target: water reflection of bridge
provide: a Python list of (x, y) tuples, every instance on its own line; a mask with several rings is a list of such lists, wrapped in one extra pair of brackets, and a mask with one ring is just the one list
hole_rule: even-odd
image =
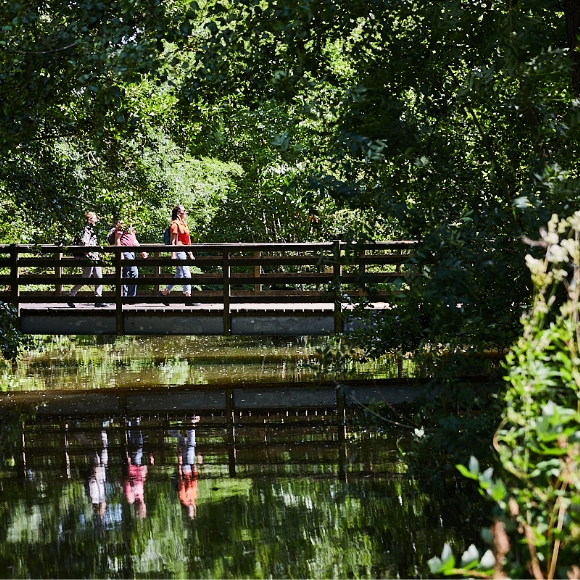
[[(318, 415), (297, 415), (291, 416), (271, 414), (267, 419), (260, 416), (238, 418), (233, 429), (223, 417), (202, 417), (197, 430), (197, 449), (204, 457), (204, 477), (252, 477), (266, 475), (314, 475), (333, 478), (346, 473), (346, 446), (348, 437), (347, 428), (335, 413)], [(37, 471), (46, 471), (48, 466), (58, 471), (51, 476), (60, 477), (87, 463), (87, 458), (99, 449), (101, 426), (84, 422), (49, 424), (45, 421), (27, 426), (23, 431), (19, 470), (26, 477)], [(186, 432), (188, 425), (172, 422), (148, 420), (141, 423), (140, 429), (144, 438), (143, 452), (145, 457), (152, 456), (158, 469), (175, 463), (169, 458), (175, 456), (175, 443), (170, 438), (170, 431)], [(126, 424), (114, 422), (107, 428), (109, 465), (120, 465), (125, 461), (127, 447)], [(367, 468), (357, 475), (365, 475), (369, 472)]]
[[(229, 477), (240, 475), (240, 461), (244, 476), (291, 470), (287, 459), (298, 452), (297, 461), (309, 464), (334, 478), (338, 473), (346, 477), (347, 465), (348, 418), (373, 401), (383, 401), (392, 405), (411, 402), (428, 388), (426, 382), (413, 379), (392, 379), (380, 381), (351, 381), (348, 386), (310, 383), (264, 387), (260, 386), (232, 388), (191, 386), (83, 391), (44, 391), (12, 393), (0, 397), (0, 410), (26, 404), (37, 407), (35, 419), (22, 424), (22, 467), (30, 467), (31, 455), (30, 439), (39, 440), (52, 430), (63, 455), (70, 455), (70, 436), (79, 430), (87, 430), (93, 434), (102, 429), (103, 422), (115, 424), (119, 428), (138, 418), (142, 429), (151, 429), (159, 443), (156, 453), (161, 453), (168, 430), (176, 425), (188, 426), (192, 416), (199, 416), (201, 425), (213, 426), (210, 449), (224, 460), (226, 454)], [(489, 388), (489, 383), (473, 378), (473, 388)], [(326, 472), (320, 466), (326, 463), (336, 465)], [(428, 393), (435, 395), (440, 391), (429, 387)], [(39, 449), (34, 452), (42, 456), (46, 452)]]
[[(409, 241), (347, 243), (336, 241), (329, 243), (260, 244), (197, 244), (182, 248), (194, 252), (195, 260), (179, 261), (194, 268), (190, 282), (195, 289), (191, 297), (185, 299), (179, 291), (160, 299), (158, 290), (174, 282), (173, 273), (176, 263), (163, 244), (142, 245), (139, 249), (151, 253), (148, 259), (123, 259), (122, 247), (83, 247), (82, 251), (94, 250), (100, 256), (98, 260), (90, 260), (76, 248), (50, 245), (0, 245), (0, 300), (17, 306), (21, 332), (33, 334), (175, 335), (325, 335), (349, 331), (364, 323), (364, 309), (352, 316), (352, 303), (364, 298), (367, 308), (384, 309), (395, 291), (399, 291), (415, 242)], [(98, 265), (103, 267), (103, 298), (96, 298), (91, 287), (76, 295), (74, 309), (67, 306), (71, 299), (66, 295), (71, 286), (84, 283), (81, 266)], [(123, 268), (139, 266), (139, 279), (123, 278)], [(122, 296), (125, 284), (137, 285), (137, 297)], [(104, 300), (109, 306), (105, 308), (95, 308)]]
[[(199, 450), (203, 452), (206, 475), (216, 477), (248, 477), (297, 474), (328, 478), (361, 477), (378, 474), (370, 459), (354, 466), (349, 459), (349, 419), (361, 405), (382, 398), (391, 402), (410, 400), (418, 393), (403, 381), (387, 386), (358, 385), (346, 390), (328, 386), (308, 386), (276, 388), (204, 389), (175, 388), (142, 392), (128, 390), (112, 393), (103, 392), (32, 394), (4, 397), (0, 404), (11, 405), (17, 403), (44, 404), (38, 408), (36, 418), (21, 425), (21, 448), (17, 470), (25, 477), (48, 468), (57, 469), (59, 478), (72, 472), (97, 452), (102, 440), (99, 434), (106, 431), (107, 449), (110, 465), (125, 461), (130, 430), (139, 430), (144, 441), (142, 454), (155, 457), (155, 466), (171, 464), (168, 457), (175, 455), (175, 444), (171, 438), (175, 432), (196, 429)], [(198, 417), (194, 427), (191, 420)]]
[(277, 383), (232, 387), (201, 385), (164, 386), (143, 388), (88, 389), (80, 391), (62, 390), (15, 392), (0, 396), (0, 407), (15, 404), (29, 404), (38, 407), (36, 413), (38, 417), (62, 417), (71, 418), (99, 416), (117, 417), (132, 416), (162, 416), (173, 417), (190, 414), (214, 415), (241, 414), (255, 412), (266, 412), (295, 411), (304, 412), (328, 409), (345, 409), (359, 404), (367, 405), (373, 401), (384, 401), (390, 404), (399, 404), (413, 401), (424, 389), (424, 380), (402, 379), (354, 380), (341, 384), (331, 382)]

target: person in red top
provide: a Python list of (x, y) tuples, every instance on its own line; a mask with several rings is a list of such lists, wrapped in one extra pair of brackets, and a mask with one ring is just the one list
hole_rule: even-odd
[[(186, 210), (181, 204), (174, 207), (172, 211), (172, 219), (170, 229), (170, 244), (173, 246), (188, 246), (191, 242), (189, 229), (185, 220)], [(176, 267), (175, 278), (191, 278), (191, 273), (189, 265), (178, 266)], [(172, 252), (172, 259), (186, 260), (188, 255), (191, 260), (195, 259), (191, 251), (186, 252), (175, 249)], [(183, 284), (183, 292), (186, 297), (191, 296), (191, 284)], [(167, 285), (160, 295), (167, 296), (175, 285)]]
[[(132, 226), (126, 227), (122, 221), (118, 221), (116, 225), (115, 234), (115, 245), (129, 247), (135, 247), (140, 245), (136, 236), (135, 230)], [(135, 279), (138, 278), (138, 268), (135, 264), (130, 266), (123, 266), (122, 271), (122, 277)], [(123, 295), (129, 297), (135, 297), (137, 293), (137, 285), (133, 284), (123, 286)], [(135, 259), (135, 251), (127, 251), (122, 253), (123, 259), (131, 260)], [(140, 252), (143, 259), (148, 257), (147, 252)]]

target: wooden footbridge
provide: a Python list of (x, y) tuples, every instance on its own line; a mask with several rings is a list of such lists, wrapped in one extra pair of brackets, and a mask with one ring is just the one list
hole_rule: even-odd
[[(113, 246), (85, 247), (46, 245), (0, 245), (0, 301), (16, 306), (20, 331), (30, 334), (183, 335), (325, 335), (350, 331), (364, 323), (364, 309), (387, 309), (389, 299), (398, 289), (416, 242), (410, 241), (348, 243), (336, 241), (328, 243), (238, 244), (197, 244), (180, 247), (180, 251), (192, 251), (195, 259), (173, 260), (168, 246), (161, 244), (144, 244), (137, 249), (149, 253), (148, 259), (125, 260), (122, 254), (132, 248)], [(176, 265), (189, 265), (192, 271), (190, 282), (193, 288), (191, 297), (184, 297), (179, 284), (169, 296), (160, 297), (159, 293), (166, 285), (183, 282), (173, 277)], [(101, 265), (103, 273), (103, 297), (95, 297), (95, 279), (82, 278), (82, 266)], [(76, 284), (87, 284), (74, 298), (75, 308), (70, 308), (68, 290)], [(137, 279), (123, 277), (123, 267), (137, 266), (140, 272)], [(123, 287), (127, 284), (137, 284), (137, 297), (124, 296)], [(89, 260), (85, 252), (98, 252), (99, 260)], [(362, 299), (365, 305), (362, 309), (353, 307)], [(108, 307), (98, 308), (94, 304), (106, 302)]]

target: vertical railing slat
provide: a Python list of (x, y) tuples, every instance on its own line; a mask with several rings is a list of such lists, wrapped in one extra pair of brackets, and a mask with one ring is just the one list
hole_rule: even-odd
[(116, 326), (116, 334), (120, 336), (124, 335), (124, 325), (122, 303), (122, 291), (123, 287), (121, 282), (122, 276), (122, 267), (121, 263), (122, 255), (121, 251), (116, 251), (114, 257), (114, 264), (115, 270), (114, 274), (115, 284), (115, 304)]
[[(159, 294), (160, 290), (159, 280), (161, 272), (161, 266), (157, 265), (153, 267), (153, 274), (154, 280), (155, 278), (157, 282), (154, 286), (154, 296), (157, 296)], [(153, 252), (151, 256), (155, 259), (159, 257), (160, 257), (161, 253), (159, 252)]]
[(343, 333), (342, 297), (341, 293), (342, 287), (341, 281), (342, 277), (341, 240), (335, 240), (333, 243), (333, 279), (334, 301), (334, 329), (335, 333)]
[(16, 306), (18, 319), (20, 316), (20, 306), (19, 299), (20, 295), (19, 278), (20, 278), (18, 262), (19, 256), (18, 248), (16, 244), (10, 244), (10, 277), (11, 299), (11, 303)]
[(223, 281), (223, 331), (225, 336), (231, 335), (231, 317), (230, 300), (231, 294), (230, 279), (231, 273), (230, 258), (230, 254), (226, 249), (223, 253), (222, 267)]
[[(359, 275), (361, 280), (358, 286), (358, 295), (363, 296), (365, 292), (365, 283), (364, 278), (366, 271), (366, 265), (363, 259), (359, 262)], [(359, 257), (364, 258), (366, 255), (366, 249), (362, 247), (359, 251)]]
[[(55, 266), (55, 278), (62, 278), (63, 272), (62, 264), (63, 254), (61, 249), (60, 251), (56, 252), (56, 256), (59, 262), (59, 266)], [(63, 288), (62, 284), (55, 284), (55, 296), (61, 296)]]
[[(260, 266), (259, 264), (254, 266), (254, 276), (256, 277), (260, 277), (261, 271), (261, 264)], [(262, 290), (262, 284), (255, 284), (254, 287), (254, 293), (257, 294), (261, 292)], [(258, 250), (254, 252), (254, 257), (259, 258), (261, 258), (262, 252)]]

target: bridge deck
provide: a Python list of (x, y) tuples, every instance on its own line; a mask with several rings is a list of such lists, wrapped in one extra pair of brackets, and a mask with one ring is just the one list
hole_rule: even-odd
[[(272, 336), (329, 335), (337, 332), (335, 305), (330, 303), (305, 304), (301, 303), (240, 303), (229, 305), (228, 320), (231, 335), (263, 335)], [(123, 304), (121, 319), (123, 334), (130, 335), (224, 335), (224, 305), (220, 303), (199, 305), (189, 304), (169, 304)], [(20, 325), (22, 332), (30, 334), (119, 334), (119, 310), (112, 304), (105, 308), (97, 308), (92, 304), (77, 302), (74, 309), (64, 304), (22, 304), (20, 308)], [(344, 304), (341, 310), (343, 317), (341, 330), (347, 334), (365, 323), (363, 318), (351, 314), (352, 306)], [(386, 303), (375, 303), (372, 309), (389, 309)]]
[[(149, 254), (146, 259), (125, 257), (128, 247), (75, 247), (19, 245), (0, 246), (0, 300), (16, 306), (21, 332), (36, 334), (123, 334), (288, 335), (323, 335), (350, 331), (363, 323), (361, 315), (352, 313), (348, 305), (361, 299), (381, 310), (405, 284), (406, 270), (415, 241), (351, 243), (336, 241), (331, 243), (269, 244), (194, 244), (179, 248), (191, 252), (194, 257), (175, 261), (165, 245), (144, 244), (138, 248)], [(184, 284), (173, 276), (177, 265), (192, 267), (191, 276), (187, 281), (195, 291), (187, 300), (178, 290), (162, 299), (157, 295), (165, 285)], [(102, 271), (103, 300), (111, 304), (109, 308), (95, 308), (100, 299), (94, 296), (95, 279), (83, 278), (83, 267), (100, 267)], [(85, 291), (75, 297), (76, 308), (69, 308), (67, 293), (75, 284), (84, 287)], [(124, 296), (124, 286), (137, 286), (137, 297)], [(128, 268), (138, 268), (139, 278), (129, 278)]]

